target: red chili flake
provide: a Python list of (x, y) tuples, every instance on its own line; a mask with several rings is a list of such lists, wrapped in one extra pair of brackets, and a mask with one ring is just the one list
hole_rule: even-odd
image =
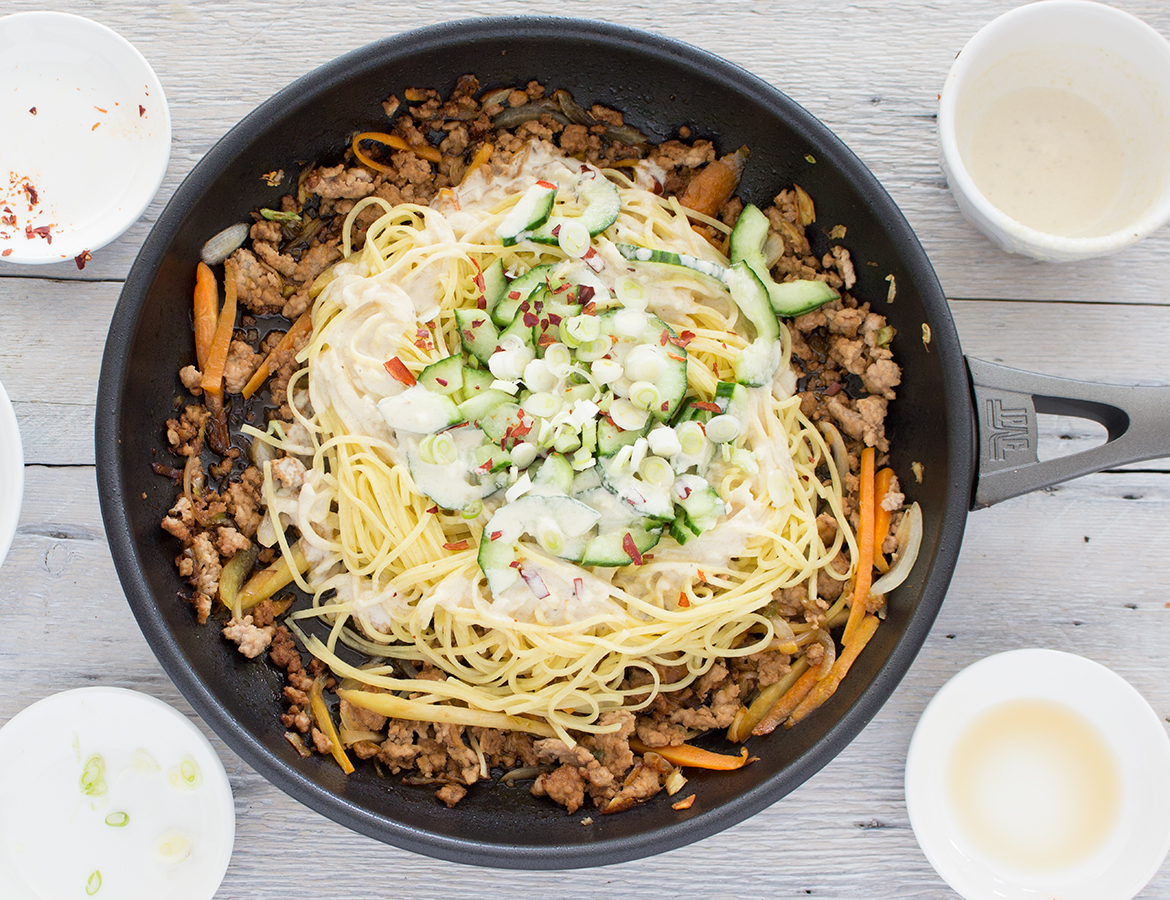
[(486, 297), (480, 296), (477, 300), (477, 308), (482, 310), (486, 310), (486, 303), (487, 305)]
[(50, 245), (52, 242), (52, 236), (50, 230), (52, 225), (41, 226), (34, 228), (30, 225), (26, 225), (25, 230), (26, 239), (30, 240), (37, 236), (45, 238)]
[(557, 342), (556, 341), (555, 337), (549, 332), (544, 332), (539, 336), (537, 343), (539, 347), (547, 347)]
[(691, 494), (693, 489), (689, 486), (685, 486), (682, 490), (681, 495), (681, 499), (686, 500)]
[(455, 542), (447, 542), (442, 545), (443, 549), (453, 551), (459, 551), (467, 549), (469, 545), (468, 541), (465, 539)]
[(586, 303), (582, 311), (583, 315), (596, 315), (596, 302), (591, 301)]
[(511, 291), (508, 295), (509, 299), (514, 300), (519, 300), (522, 296), (519, 291)]
[(671, 338), (671, 343), (680, 348), (686, 348), (688, 345), (696, 336), (694, 332), (687, 330), (685, 330), (677, 336)]
[(38, 204), (38, 193), (35, 187), (30, 183), (24, 182), (23, 187), (28, 197), (30, 206)]
[(33, 116), (37, 115), (37, 108), (34, 106), (29, 109), (29, 111)]
[(488, 458), (484, 463), (475, 470), (479, 474), (489, 474), (493, 465), (493, 458)]
[(7, 248), (0, 252), (0, 256), (5, 256), (5, 257), (9, 256), (13, 252), (11, 248)]
[(586, 304), (592, 300), (596, 292), (594, 287), (590, 285), (579, 285), (577, 293), (577, 303)]
[(514, 560), (509, 563), (509, 567), (519, 569), (521, 564), (518, 560)]
[(433, 506), (425, 511), (430, 514), (436, 514), (440, 511), (438, 506)]
[(539, 179), (536, 183), (537, 185), (547, 189), (555, 190), (557, 185)]
[(503, 533), (500, 531), (495, 531), (490, 533), (489, 540), (493, 542), (501, 538)]
[(834, 396), (843, 389), (843, 385), (839, 382), (834, 382), (825, 390), (825, 396)]
[(631, 559), (635, 565), (643, 565), (643, 558), (636, 545), (630, 532), (626, 532), (623, 537), (622, 542), (622, 548)]
[(12, 227), (16, 227), (17, 223), (15, 214), (7, 215), (0, 217), (0, 224), (6, 225)]
[(472, 259), (472, 262), (476, 270), (476, 274), (474, 278), (474, 283), (482, 295), (486, 291), (485, 283), (481, 267), (476, 260)]
[(531, 328), (536, 326), (538, 322), (538, 318), (536, 314), (531, 312), (525, 312), (522, 320), (525, 327)]
[[(578, 577), (574, 579), (574, 596), (579, 599), (583, 589), (583, 578)], [(1166, 605), (1170, 606), (1170, 604)]]
[(582, 257), (584, 262), (595, 272), (599, 272), (605, 267), (604, 259), (596, 251), (593, 247), (590, 247)]
[(553, 313), (549, 313), (547, 321), (554, 325), (559, 325), (563, 319), (560, 315)]
[(570, 289), (573, 286), (567, 282), (558, 287), (552, 292), (555, 294), (560, 294)]
[(92, 255), (88, 250), (84, 250), (75, 257), (75, 262), (79, 270), (83, 270), (87, 262), (92, 261)]
[(139, 116), (142, 117), (145, 115), (145, 107), (139, 104), (138, 108), (139, 112)]
[(678, 601), (678, 606), (684, 608), (689, 608), (690, 604), (689, 600), (684, 592), (680, 592), (680, 595)]
[(714, 413), (720, 413), (721, 411), (718, 405), (709, 401), (692, 401), (692, 407), (705, 411), (708, 411)]
[(558, 224), (558, 225), (554, 226), (550, 233), (554, 236), (559, 237), (559, 233), (562, 227)]
[(662, 412), (668, 412), (670, 404), (669, 401), (664, 401), (660, 408)]
[(549, 596), (550, 593), (543, 580), (537, 572), (531, 572), (521, 569), (521, 576), (538, 599), (543, 599)]
[(677, 362), (685, 362), (687, 358), (668, 352), (667, 357)]
[(444, 379), (436, 377), (436, 383), (437, 383), (444, 387), (448, 386), (449, 382)]
[(93, 108), (104, 114), (108, 114), (108, 110), (100, 108), (95, 105)]
[(472, 343), (475, 339), (475, 335), (473, 331), (469, 329), (465, 329), (462, 333), (465, 339), (468, 343)]
[(394, 357), (384, 363), (384, 367), (389, 374), (397, 380), (409, 387), (417, 384), (417, 379), (407, 368), (398, 357)]
[(665, 347), (670, 340), (670, 333), (665, 327), (660, 335), (660, 346)]
[(699, 580), (703, 583), (707, 583), (707, 578), (704, 571), (698, 568), (697, 573)]

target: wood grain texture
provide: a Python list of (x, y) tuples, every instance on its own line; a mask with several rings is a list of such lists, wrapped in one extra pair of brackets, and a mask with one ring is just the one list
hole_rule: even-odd
[[(697, 844), (651, 859), (579, 872), (511, 872), (475, 869), (416, 856), (351, 833), (276, 791), (209, 733), (232, 778), (238, 825), (236, 851), (218, 900), (298, 896), (353, 900), (447, 896), (664, 897), (954, 898), (924, 858), (909, 826), (902, 790), (903, 763), (916, 720), (935, 691), (963, 666), (1004, 648), (1039, 646), (1076, 652), (1109, 665), (1141, 691), (1161, 718), (1170, 717), (1170, 616), (1164, 548), (1170, 535), (1170, 462), (1157, 460), (1085, 478), (972, 514), (952, 585), (931, 635), (899, 689), (854, 743), (800, 789), (750, 820)], [(96, 683), (133, 687), (159, 697), (195, 718), (150, 652), (124, 600), (103, 534), (92, 464), (93, 407), (104, 336), (125, 275), (150, 227), (185, 174), (232, 125), (271, 94), (319, 64), (372, 40), (452, 18), (545, 12), (549, 7), (526, 0), (376, 4), (332, 0), (294, 7), (274, 0), (219, 2), (63, 0), (54, 7), (95, 18), (122, 33), (151, 61), (167, 91), (174, 123), (173, 157), (162, 190), (141, 221), (79, 271), (72, 262), (35, 269), (0, 264), (0, 378), (16, 406), (28, 463), (20, 529), (0, 575), (1, 723), (46, 693)], [(672, 4), (562, 0), (556, 13), (627, 24), (687, 41), (730, 59), (785, 91), (830, 126), (876, 174), (907, 216), (935, 265), (968, 355), (1048, 374), (1116, 383), (1169, 384), (1170, 236), (1165, 229), (1136, 247), (1108, 260), (1056, 266), (1003, 255), (961, 220), (936, 161), (934, 117), (939, 89), (955, 54), (972, 33), (1016, 0), (805, 0)], [(1100, 430), (1081, 421), (1042, 417), (1042, 455), (1075, 452), (1100, 439)], [(1116, 2), (1170, 36), (1170, 6), (1160, 0)], [(1140, 895), (1145, 900), (1170, 900), (1170, 873), (1165, 866)], [(7, 0), (3, 13), (40, 9), (38, 0)]]

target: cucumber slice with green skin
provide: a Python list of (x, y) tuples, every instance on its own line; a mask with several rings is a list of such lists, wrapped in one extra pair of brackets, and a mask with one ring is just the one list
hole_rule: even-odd
[(461, 356), (455, 355), (440, 360), (424, 368), (417, 378), (418, 383), (434, 393), (449, 396), (458, 394), (463, 386), (463, 378), (464, 362)]
[(640, 479), (626, 466), (618, 467), (614, 465), (614, 459), (612, 457), (600, 459), (597, 469), (602, 485), (621, 501), (641, 516), (654, 521), (658, 526), (676, 516), (669, 486), (660, 486), (648, 484)]
[(534, 267), (511, 281), (501, 299), (491, 310), (491, 317), (498, 327), (505, 327), (512, 322), (522, 303), (526, 300), (540, 287), (547, 287), (553, 271), (553, 264), (545, 264)]
[(468, 455), (469, 465), (473, 472), (481, 476), (491, 473), (500, 472), (510, 467), (512, 462), (510, 453), (495, 444), (484, 442), (477, 447)]
[(505, 449), (510, 450), (518, 443), (524, 440), (531, 431), (535, 420), (513, 402), (506, 402), (496, 407), (480, 420), (480, 426), (490, 439)]
[(598, 455), (602, 457), (609, 457), (617, 453), (623, 446), (632, 445), (640, 437), (644, 436), (649, 426), (639, 430), (622, 430), (606, 415), (598, 420), (597, 431)]
[(682, 475), (677, 478), (671, 490), (674, 502), (680, 509), (686, 525), (696, 536), (712, 528), (727, 511), (727, 506), (715, 490), (705, 479), (696, 475)]
[(499, 331), (487, 312), (476, 309), (457, 308), (454, 312), (463, 350), (486, 366), (499, 341)]
[(495, 380), (494, 376), (487, 369), (480, 369), (464, 368), (462, 373), (463, 377), (463, 384), (461, 400), (465, 400), (491, 389), (491, 385)]
[(755, 387), (770, 385), (780, 364), (782, 356), (782, 347), (779, 341), (756, 338), (753, 342), (739, 352), (733, 363), (733, 367), (737, 381), (742, 384)]
[(382, 398), (377, 405), (377, 409), (392, 429), (417, 434), (427, 434), (436, 433), (465, 420), (450, 397), (429, 391), (421, 384), (416, 384), (394, 396)]
[(633, 261), (658, 263), (684, 267), (701, 273), (722, 282), (726, 280), (727, 268), (719, 264), (690, 255), (641, 247), (624, 243), (615, 243), (616, 248), (624, 258)]
[(695, 536), (686, 523), (684, 514), (679, 514), (668, 526), (669, 535), (680, 545), (684, 545)]
[(688, 355), (686, 349), (672, 342), (677, 336), (673, 330), (656, 316), (650, 313), (643, 313), (647, 324), (638, 339), (627, 338), (618, 327), (618, 317), (630, 310), (610, 310), (599, 316), (602, 332), (615, 340), (611, 356), (621, 364), (627, 355), (636, 346), (651, 346), (663, 365), (662, 375), (653, 381), (659, 393), (659, 402), (647, 410), (652, 417), (660, 421), (669, 421), (681, 406), (686, 395)]
[[(406, 454), (409, 471), (416, 488), (443, 509), (461, 510), (498, 491), (500, 484), (498, 476), (475, 471), (483, 465), (478, 457), (486, 446), (484, 434), (473, 427), (454, 430), (451, 435), (455, 443), (457, 455), (456, 461), (450, 464), (428, 463), (421, 459), (418, 439), (408, 438), (402, 442)], [(497, 446), (496, 453), (504, 456)]]
[(508, 404), (514, 404), (514, 398), (506, 392), (496, 389), (489, 388), (479, 392), (458, 404), (457, 409), (462, 421), (466, 421), (478, 426), (482, 420), (488, 416), (499, 407)]
[[(602, 176), (591, 171), (587, 176), (583, 176), (577, 184), (576, 191), (577, 197), (583, 208), (579, 215), (566, 219), (578, 222), (585, 227), (591, 236), (598, 235), (615, 222), (620, 212), (621, 200), (617, 186)], [(559, 242), (558, 235), (554, 231), (555, 225), (553, 220), (557, 217), (551, 217), (545, 224), (531, 232), (520, 236), (520, 238), (548, 245), (555, 245)]]
[(660, 540), (663, 528), (660, 524), (647, 522), (643, 524), (633, 525), (621, 532), (607, 532), (599, 535), (587, 544), (580, 561), (584, 565), (609, 567), (626, 566), (636, 563), (625, 547), (627, 534), (632, 541), (639, 556), (651, 550)]
[(539, 540), (546, 529), (554, 530), (566, 539), (562, 557), (578, 562), (583, 542), (572, 540), (588, 533), (598, 522), (600, 514), (582, 502), (563, 495), (540, 495), (528, 494), (499, 508), (485, 526), (477, 559), (493, 593), (498, 593), (513, 585), (519, 576), (519, 568), (511, 564), (516, 561), (516, 544), (525, 533)]
[(755, 329), (759, 339), (773, 341), (778, 340), (780, 335), (778, 319), (771, 306), (767, 289), (754, 270), (744, 260), (736, 263), (727, 270), (726, 284), (734, 302)]
[(495, 262), (482, 272), (484, 291), (485, 310), (490, 313), (498, 304), (503, 297), (508, 285), (508, 281), (505, 274), (503, 259), (499, 258)]
[(527, 189), (515, 206), (506, 214), (496, 229), (496, 235), (505, 246), (511, 246), (521, 240), (524, 233), (534, 231), (546, 222), (553, 208), (558, 186), (550, 182), (538, 181)]
[(729, 237), (729, 258), (732, 263), (744, 262), (750, 267), (764, 285), (769, 297), (769, 304), (777, 316), (794, 317), (813, 310), (839, 296), (837, 291), (824, 282), (812, 280), (804, 280), (777, 283), (771, 276), (763, 252), (770, 226), (768, 219), (756, 206), (750, 204), (745, 206)]
[(501, 344), (508, 335), (514, 335), (520, 339), (522, 343), (534, 350), (536, 346), (534, 332), (534, 326), (536, 319), (536, 314), (529, 309), (527, 300), (517, 311), (511, 322), (500, 332), (499, 337)]

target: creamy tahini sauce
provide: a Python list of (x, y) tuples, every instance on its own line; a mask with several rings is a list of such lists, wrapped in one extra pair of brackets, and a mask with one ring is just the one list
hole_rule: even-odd
[(1117, 823), (1121, 804), (1121, 781), (1117, 760), (1098, 728), (1076, 709), (1048, 700), (1017, 700), (995, 706), (974, 720), (959, 738), (949, 761), (947, 788), (951, 809), (970, 847), (993, 862), (1023, 872), (1053, 872), (1068, 869), (1087, 859), (1107, 841)]
[(972, 122), (969, 141), (961, 150), (963, 161), (975, 185), (993, 205), (1020, 223), (1045, 233), (1065, 237), (1087, 237), (1104, 235), (1113, 230), (1110, 214), (1121, 189), (1125, 163), (1123, 143), (1106, 115), (1091, 102), (1069, 91), (1050, 87), (1026, 87), (1007, 92), (989, 101)]

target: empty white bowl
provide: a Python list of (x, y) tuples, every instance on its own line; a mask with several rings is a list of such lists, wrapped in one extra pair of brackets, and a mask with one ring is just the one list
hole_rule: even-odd
[(1107, 255), (1130, 246), (1170, 220), (1170, 42), (1131, 14), (1089, 0), (1044, 0), (1021, 6), (997, 18), (974, 35), (955, 59), (940, 96), (938, 127), (942, 166), (963, 216), (1004, 250), (1050, 261), (1067, 261)]
[(910, 823), (925, 855), (944, 880), (966, 900), (1131, 900), (1157, 872), (1170, 848), (1170, 742), (1161, 719), (1135, 689), (1110, 669), (1080, 656), (1044, 649), (1008, 651), (979, 661), (953, 677), (931, 700), (916, 727), (906, 763), (905, 786)]
[(0, 261), (33, 265), (80, 258), (117, 238), (141, 216), (159, 189), (169, 161), (171, 134), (169, 111), (161, 85), (149, 64), (130, 43), (103, 25), (72, 14), (29, 11), (0, 19), (0, 123), (0, 161)]

